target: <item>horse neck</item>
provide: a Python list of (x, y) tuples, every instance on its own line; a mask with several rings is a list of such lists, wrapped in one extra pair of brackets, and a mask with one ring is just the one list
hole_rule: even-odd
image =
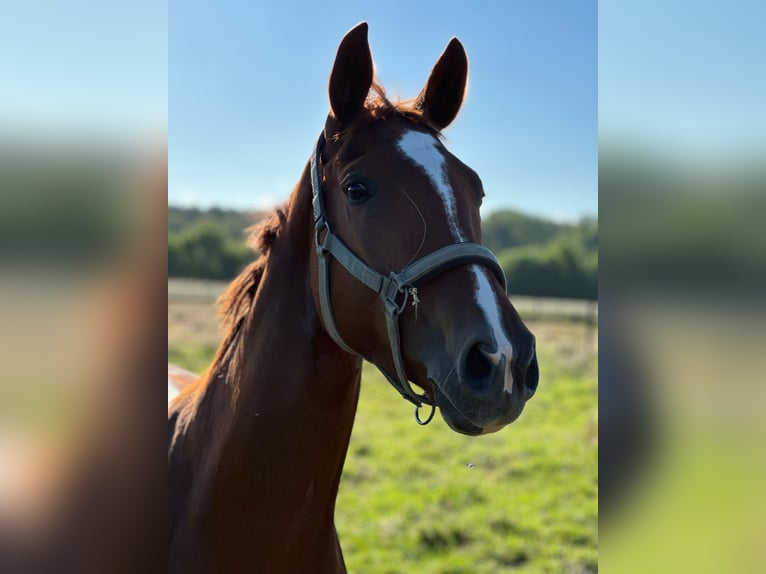
[(226, 364), (211, 373), (211, 381), (198, 405), (199, 430), (208, 437), (197, 436), (209, 444), (199, 475), (206, 484), (196, 498), (208, 529), (228, 530), (227, 541), (235, 544), (238, 538), (245, 546), (278, 549), (289, 554), (308, 553), (337, 550), (332, 524), (335, 500), (358, 400), (361, 360), (340, 350), (321, 327), (311, 290), (311, 250), (313, 246), (310, 185), (307, 169), (293, 194), (285, 224), (273, 246), (260, 283), (250, 319), (234, 353), (242, 357), (235, 372)]
[[(287, 219), (273, 245), (259, 286), (248, 329), (241, 342), (244, 355), (241, 371), (233, 382), (237, 396), (235, 406), (239, 424), (254, 425), (259, 434), (254, 436), (259, 450), (264, 448), (261, 433), (268, 433), (271, 428), (285, 431), (274, 439), (280, 446), (290, 442), (317, 443), (327, 439), (319, 431), (350, 433), (357, 402), (361, 359), (348, 355), (334, 343), (323, 329), (315, 305), (312, 288), (311, 253), (313, 249), (313, 235), (310, 180), (307, 168), (291, 198)], [(265, 425), (262, 416), (267, 416), (269, 425)]]

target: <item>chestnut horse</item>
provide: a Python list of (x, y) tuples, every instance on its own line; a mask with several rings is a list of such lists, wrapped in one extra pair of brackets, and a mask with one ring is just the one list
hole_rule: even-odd
[(375, 364), (403, 397), (415, 405), (418, 421), (425, 424), (436, 407), (453, 430), (470, 435), (494, 432), (517, 419), (536, 388), (538, 376), (534, 339), (505, 295), (505, 279), (494, 256), (480, 244), (480, 208), (483, 192), (479, 176), (444, 148), (439, 133), (455, 119), (464, 98), (468, 61), (461, 43), (453, 38), (436, 64), (421, 94), (414, 101), (392, 104), (374, 80), (365, 22), (342, 38), (329, 81), (330, 112), (315, 150), (285, 208), (277, 211), (255, 236), (260, 255), (232, 284), (221, 298), (226, 334), (209, 371), (178, 394), (169, 407), (169, 571), (174, 572), (345, 572), (345, 568), (334, 524), (334, 506), (358, 401), (363, 358)]

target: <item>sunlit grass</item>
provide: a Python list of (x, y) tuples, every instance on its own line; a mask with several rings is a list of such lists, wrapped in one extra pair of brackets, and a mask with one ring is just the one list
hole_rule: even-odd
[(373, 366), (365, 365), (362, 394), (338, 500), (336, 520), (349, 571), (371, 573), (405, 572), (415, 567), (421, 572), (445, 573), (548, 572), (589, 572), (597, 569), (597, 464), (596, 377), (571, 377), (552, 369), (520, 420), (501, 432), (484, 437), (467, 437), (454, 433), (438, 417), (427, 427), (416, 426), (410, 407), (396, 395)]

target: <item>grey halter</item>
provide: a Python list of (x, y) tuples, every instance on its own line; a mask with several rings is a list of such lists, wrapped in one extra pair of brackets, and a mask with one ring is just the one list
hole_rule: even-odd
[[(312, 202), (315, 228), (315, 243), (318, 261), (318, 286), (321, 316), (326, 330), (333, 340), (348, 353), (358, 355), (342, 338), (337, 328), (331, 307), (328, 254), (332, 255), (349, 273), (379, 295), (383, 303), (390, 346), (396, 370), (397, 378), (380, 369), (394, 388), (416, 407), (415, 414), (417, 422), (422, 425), (427, 424), (434, 416), (435, 402), (427, 393), (417, 395), (410, 385), (405, 370), (401, 347), (398, 317), (404, 310), (411, 295), (416, 295), (416, 286), (455, 267), (468, 264), (479, 264), (489, 269), (506, 290), (506, 280), (503, 271), (493, 253), (482, 245), (464, 242), (445, 246), (409, 264), (398, 273), (391, 271), (387, 276), (372, 269), (357, 256), (333, 233), (325, 213), (320, 165), (322, 152), (326, 141), (323, 131), (317, 142), (311, 161)], [(419, 410), (424, 403), (432, 407), (430, 415), (423, 421), (419, 415)]]

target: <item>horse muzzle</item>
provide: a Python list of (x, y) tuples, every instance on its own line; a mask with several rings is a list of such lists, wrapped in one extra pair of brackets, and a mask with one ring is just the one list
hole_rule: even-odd
[(516, 420), (521, 414), (526, 403), (535, 393), (539, 377), (539, 372), (533, 335), (529, 334), (530, 340), (529, 344), (517, 346), (511, 358), (484, 342), (476, 341), (466, 346), (456, 363), (442, 360), (440, 365), (428, 371), (435, 400), (445, 421), (455, 431), (470, 435), (486, 434), (497, 431)]

